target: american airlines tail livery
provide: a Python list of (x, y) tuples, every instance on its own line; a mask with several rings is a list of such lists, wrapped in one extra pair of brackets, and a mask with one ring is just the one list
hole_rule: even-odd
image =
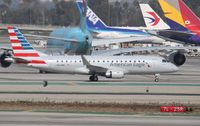
[(158, 75), (161, 73), (169, 73), (178, 71), (178, 65), (170, 62), (162, 57), (158, 56), (129, 56), (82, 56), (49, 56), (41, 53), (35, 50), (31, 45), (25, 38), (21, 32), (15, 27), (10, 26), (12, 27), (8, 27), (8, 31), (13, 51), (13, 55), (10, 57), (4, 57), (4, 64), (8, 64), (12, 63), (21, 64), (38, 69), (42, 71), (51, 72), (65, 73), (70, 74), (77, 74), (90, 75), (89, 80), (92, 81), (98, 81), (98, 76), (103, 76), (109, 78), (114, 78), (118, 79), (122, 78), (127, 74), (155, 74), (155, 81), (158, 81)]

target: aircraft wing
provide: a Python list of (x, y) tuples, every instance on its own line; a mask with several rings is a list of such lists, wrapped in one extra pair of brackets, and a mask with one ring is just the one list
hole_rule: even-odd
[(147, 52), (156, 51), (165, 51), (167, 52), (174, 51), (187, 52), (189, 50), (195, 50), (199, 48), (200, 47), (191, 47), (185, 46), (181, 47), (177, 46), (179, 47), (162, 46), (160, 48), (160, 46), (158, 47), (138, 47), (128, 48), (118, 49), (106, 50), (100, 51), (102, 50), (97, 51), (93, 51), (92, 54), (93, 55), (108, 55), (106, 56), (111, 55), (109, 56), (114, 55), (119, 55), (129, 53), (134, 52), (149, 51)]
[[(121, 43), (131, 42), (135, 42), (139, 41), (140, 42), (142, 41), (147, 42), (151, 39), (150, 36), (145, 36), (147, 37), (141, 36), (142, 37), (138, 36), (137, 37), (133, 36), (135, 37), (125, 37), (113, 38), (95, 39), (96, 38), (92, 39), (92, 46), (108, 45), (110, 44)], [(24, 34), (25, 36), (34, 37), (41, 38), (52, 39), (61, 40), (63, 41), (76, 43), (79, 41), (75, 39), (70, 39), (55, 37), (48, 36), (36, 35), (28, 34)]]
[(148, 35), (147, 37), (142, 36), (144, 37), (130, 37), (116, 38), (112, 38), (106, 39), (108, 38), (104, 39), (93, 39), (92, 44), (92, 46), (108, 45), (110, 44), (119, 43), (133, 42), (142, 41), (148, 41), (149, 39)]
[(23, 34), (26, 36), (39, 38), (52, 39), (60, 40), (65, 41), (76, 43), (78, 43), (78, 40), (74, 39), (69, 39), (56, 37), (47, 36), (37, 35), (27, 34)]
[(84, 65), (90, 70), (90, 72), (104, 73), (109, 69), (98, 66), (91, 65), (85, 57), (85, 56), (82, 55), (81, 57)]
[(193, 36), (193, 35), (197, 35), (194, 33), (189, 32), (185, 32), (170, 30), (155, 30), (157, 31), (153, 30), (147, 30), (147, 34), (148, 32), (149, 34), (163, 39), (166, 40), (175, 42), (180, 43), (184, 43), (186, 42), (182, 42), (185, 40), (181, 41), (178, 41), (177, 38), (177, 37), (181, 39), (180, 40), (182, 39), (180, 38), (189, 38)]

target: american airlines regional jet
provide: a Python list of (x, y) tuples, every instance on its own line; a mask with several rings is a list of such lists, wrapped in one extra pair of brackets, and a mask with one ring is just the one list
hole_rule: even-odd
[(42, 54), (34, 49), (31, 45), (25, 38), (21, 32), (15, 27), (8, 27), (8, 30), (13, 51), (13, 57), (6, 57), (2, 60), (2, 64), (6, 65), (6, 66), (12, 63), (21, 64), (38, 69), (43, 71), (52, 72), (64, 73), (71, 74), (77, 74), (90, 75), (90, 81), (98, 81), (98, 76), (103, 76), (109, 78), (114, 78), (118, 79), (122, 78), (127, 74), (155, 74), (155, 82), (159, 79), (157, 75), (161, 73), (169, 73), (178, 71), (178, 67), (174, 64), (163, 58), (159, 56), (102, 56), (50, 56)]

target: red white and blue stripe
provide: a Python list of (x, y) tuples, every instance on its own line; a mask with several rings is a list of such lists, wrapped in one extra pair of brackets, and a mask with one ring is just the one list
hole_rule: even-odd
[(43, 60), (41, 60), (39, 53), (36, 51), (26, 39), (22, 33), (15, 27), (10, 26), (6, 29), (8, 29), (9, 36), (13, 51), (13, 56), (16, 58), (21, 58), (31, 61), (28, 63), (41, 64), (45, 64), (45, 61)]

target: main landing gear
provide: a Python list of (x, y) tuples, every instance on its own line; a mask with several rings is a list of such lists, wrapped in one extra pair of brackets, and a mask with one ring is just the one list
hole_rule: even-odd
[(98, 81), (98, 76), (95, 74), (94, 74), (90, 76), (89, 80), (92, 81)]
[(155, 77), (155, 82), (159, 82), (159, 80), (160, 74), (156, 74), (154, 75)]

